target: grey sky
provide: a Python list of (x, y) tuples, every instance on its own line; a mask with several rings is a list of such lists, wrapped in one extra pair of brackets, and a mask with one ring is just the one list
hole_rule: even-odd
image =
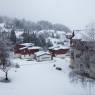
[(66, 25), (71, 28), (74, 27), (80, 28), (82, 26), (86, 26), (84, 25), (90, 22), (95, 20), (95, 0), (0, 0), (0, 14), (2, 15), (6, 15), (12, 17), (27, 18), (25, 19), (34, 21), (43, 20), (48, 20), (54, 23), (61, 23)]

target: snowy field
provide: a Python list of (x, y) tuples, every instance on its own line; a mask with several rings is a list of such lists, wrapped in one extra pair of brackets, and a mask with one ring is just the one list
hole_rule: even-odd
[[(71, 69), (69, 67), (70, 62), (69, 58), (59, 59), (61, 58), (56, 58), (52, 61), (37, 62), (35, 61), (29, 61), (18, 59), (14, 59), (14, 62), (16, 62), (20, 64), (20, 68), (16, 70), (17, 69), (12, 69), (9, 71), (9, 75), (8, 75), (11, 81), (10, 83), (4, 83), (0, 82), (0, 95), (95, 95), (94, 91), (95, 87), (88, 84), (86, 87), (82, 86), (83, 85), (79, 82), (80, 83), (74, 82), (72, 82), (70, 78), (69, 74), (71, 71)], [(62, 71), (56, 70), (54, 66), (53, 68), (54, 63), (57, 67), (61, 67), (62, 69)], [(1, 71), (0, 74), (0, 78), (4, 77), (4, 75)]]

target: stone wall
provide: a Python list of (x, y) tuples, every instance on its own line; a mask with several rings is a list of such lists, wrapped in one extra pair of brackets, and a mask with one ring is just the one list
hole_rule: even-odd
[(95, 42), (87, 42), (76, 40), (76, 42), (75, 40), (73, 44), (72, 42), (73, 46), (72, 48), (71, 46), (71, 65), (70, 66), (76, 70), (78, 71), (82, 71), (88, 73), (90, 73), (88, 74), (92, 77), (95, 77)]

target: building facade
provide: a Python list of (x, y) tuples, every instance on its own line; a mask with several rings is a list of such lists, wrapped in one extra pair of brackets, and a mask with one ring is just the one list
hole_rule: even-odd
[(70, 67), (72, 68), (77, 72), (81, 74), (83, 74), (89, 77), (95, 78), (95, 41), (88, 41), (80, 39), (75, 38), (71, 40), (71, 51), (70, 49), (71, 53), (71, 62)]

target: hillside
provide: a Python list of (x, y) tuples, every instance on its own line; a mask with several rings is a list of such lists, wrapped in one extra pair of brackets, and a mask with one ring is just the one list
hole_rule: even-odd
[(62, 24), (58, 23), (52, 24), (51, 22), (43, 20), (35, 22), (31, 21), (28, 21), (24, 19), (12, 18), (11, 18), (4, 16), (0, 16), (0, 23), (5, 23), (5, 27), (8, 28), (13, 28), (14, 27), (16, 29), (25, 29), (26, 31), (30, 31), (30, 32), (34, 31), (47, 30), (63, 31), (67, 32), (71, 32), (71, 30), (66, 26)]
[[(6, 32), (6, 38), (8, 34), (8, 37), (13, 39), (14, 41), (15, 39), (18, 44), (18, 40), (21, 44), (22, 42), (27, 43), (31, 42), (38, 46), (44, 47), (43, 46), (47, 47), (54, 46), (55, 46), (67, 44), (67, 46), (69, 42), (67, 38), (66, 40), (66, 34), (67, 32), (62, 30), (58, 31), (60, 30), (50, 29), (35, 30), (33, 30), (29, 29), (31, 30), (26, 30), (23, 28), (24, 29), (19, 29), (14, 26), (12, 26), (8, 24), (4, 23), (0, 23), (0, 33), (1, 31), (3, 35), (3, 32)], [(16, 34), (16, 39), (13, 38), (13, 36), (14, 38)], [(13, 32), (15, 32), (14, 36), (13, 33)]]

